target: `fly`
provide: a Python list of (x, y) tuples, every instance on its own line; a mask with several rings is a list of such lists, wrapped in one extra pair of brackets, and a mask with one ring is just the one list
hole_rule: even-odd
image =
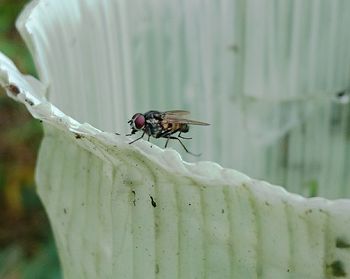
[[(183, 110), (174, 110), (172, 111), (167, 111), (163, 112), (155, 111), (149, 111), (145, 113), (137, 113), (133, 115), (132, 119), (128, 121), (132, 130), (130, 134), (126, 135), (128, 136), (132, 135), (139, 131), (143, 131), (142, 135), (128, 144), (131, 144), (143, 138), (146, 133), (148, 136), (148, 142), (151, 136), (155, 138), (166, 138), (165, 148), (166, 148), (170, 139), (174, 139), (178, 140), (186, 152), (195, 156), (200, 156), (200, 154), (195, 154), (189, 151), (180, 139), (192, 139), (187, 137), (184, 137), (180, 134), (189, 132), (189, 125), (197, 125), (206, 126), (210, 124), (198, 121), (190, 120), (183, 117), (191, 113)], [(173, 134), (178, 133), (176, 136)]]

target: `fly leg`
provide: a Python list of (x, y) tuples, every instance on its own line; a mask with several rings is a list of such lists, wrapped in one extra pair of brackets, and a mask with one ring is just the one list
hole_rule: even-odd
[(169, 141), (169, 139), (174, 139), (178, 140), (186, 152), (194, 156), (198, 156), (197, 157), (201, 155), (202, 154), (197, 154), (190, 152), (178, 137), (170, 136), (168, 136), (167, 139), (165, 146), (165, 148), (166, 148)]
[(186, 139), (193, 139), (190, 137), (185, 137), (181, 136), (181, 132), (182, 133), (181, 131), (178, 135), (179, 138)]
[(136, 133), (136, 130), (132, 130), (131, 133), (124, 135), (126, 136), (130, 136)]
[(131, 144), (143, 138), (145, 134), (145, 132), (143, 132), (143, 134), (138, 138), (128, 143)]
[(166, 148), (168, 144), (170, 137), (167, 137), (167, 138), (164, 148)]

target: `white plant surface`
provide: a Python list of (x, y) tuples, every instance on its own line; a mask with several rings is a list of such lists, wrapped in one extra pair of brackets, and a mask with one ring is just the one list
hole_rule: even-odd
[[(185, 163), (176, 151), (169, 149), (164, 150), (151, 143), (139, 141), (130, 146), (127, 136), (113, 134), (127, 132), (126, 123), (133, 113), (156, 109), (189, 109), (198, 120), (212, 122), (210, 128), (195, 128), (189, 147), (204, 154), (203, 158), (215, 160), (226, 166), (239, 166), (253, 174), (262, 174), (267, 159), (277, 174), (281, 138), (307, 119), (315, 119), (317, 108), (326, 106), (333, 93), (344, 91), (349, 84), (349, 37), (346, 33), (348, 2), (288, 1), (281, 5), (274, 1), (163, 1), (58, 1), (38, 0), (28, 5), (17, 22), (17, 26), (32, 52), (41, 80), (22, 75), (8, 58), (0, 53), (0, 84), (5, 87), (9, 96), (26, 105), (31, 114), (44, 122), (45, 134), (39, 155), (36, 177), (39, 194), (49, 215), (58, 248), (65, 278), (270, 278), (350, 278), (350, 201), (345, 199), (332, 201), (321, 198), (308, 199), (211, 162)], [(349, 182), (332, 174), (327, 190), (319, 180), (319, 193), (328, 193), (330, 197), (346, 195)], [(281, 152), (301, 144), (302, 138), (294, 135)], [(294, 177), (295, 191), (302, 192), (298, 173), (289, 176)], [(321, 41), (330, 44), (328, 48), (315, 44)], [(341, 148), (345, 147), (345, 139), (339, 138)], [(300, 111), (309, 117), (298, 119)], [(276, 149), (265, 148), (276, 143)], [(327, 62), (327, 69), (319, 66)], [(321, 161), (322, 168), (329, 164)], [(343, 45), (334, 43), (342, 39)]]
[[(224, 0), (218, 1), (196, 0), (165, 1), (85, 0), (38, 0), (32, 2), (22, 14), (17, 25), (35, 60), (41, 81), (48, 87), (49, 100), (68, 115), (81, 122), (86, 122), (105, 131), (127, 133), (126, 123), (135, 112), (145, 112), (152, 109), (158, 110), (189, 109), (194, 119), (212, 123), (209, 127), (192, 129), (193, 140), (186, 143), (191, 151), (203, 154), (201, 160), (209, 160), (285, 187), (291, 191), (306, 196), (315, 195), (331, 198), (350, 197), (350, 122), (349, 83), (350, 69), (350, 16), (350, 1), (322, 1)], [(173, 143), (188, 161), (198, 160), (182, 152), (177, 143)], [(163, 140), (154, 143), (164, 146)]]

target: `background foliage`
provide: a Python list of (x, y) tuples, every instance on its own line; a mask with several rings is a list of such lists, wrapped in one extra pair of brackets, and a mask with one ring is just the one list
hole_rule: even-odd
[[(0, 89), (0, 129), (1, 133), (0, 140), (0, 278), (4, 279), (27, 278), (61, 278), (57, 254), (47, 216), (35, 191), (34, 172), (36, 157), (42, 135), (42, 127), (38, 120), (31, 117), (25, 107), (7, 97), (2, 89)], [(15, 21), (22, 8), (29, 1), (21, 0), (0, 0), (0, 50), (14, 61), (21, 71), (35, 76), (35, 69), (29, 53), (15, 27)]]

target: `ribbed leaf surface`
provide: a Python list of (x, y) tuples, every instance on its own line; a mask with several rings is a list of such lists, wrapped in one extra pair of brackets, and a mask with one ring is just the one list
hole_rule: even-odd
[(177, 152), (170, 150), (163, 150), (144, 141), (132, 146), (124, 142), (123, 137), (102, 132), (86, 124), (81, 124), (61, 112), (41, 96), (42, 86), (38, 81), (21, 76), (9, 60), (0, 55), (0, 83), (14, 85), (6, 89), (11, 97), (25, 104), (33, 115), (47, 122), (45, 135), (40, 151), (37, 172), (38, 191), (50, 218), (57, 243), (65, 278), (250, 278), (327, 278), (348, 276), (350, 257), (350, 204), (348, 200), (330, 202), (320, 198), (306, 199), (264, 182), (253, 180), (238, 172), (223, 168), (212, 162), (189, 164), (182, 161)]
[[(245, 172), (252, 176), (285, 186), (288, 190), (307, 196), (314, 195), (332, 198), (350, 197), (349, 101), (350, 51), (350, 2), (346, 0), (328, 1), (223, 0), (219, 1), (193, 0), (163, 1), (141, 1), (42, 0), (31, 3), (16, 23), (35, 59), (41, 80), (48, 88), (48, 99), (67, 114), (81, 122), (87, 122), (101, 130), (125, 133), (128, 129), (127, 122), (134, 113), (155, 110), (185, 109), (191, 111), (192, 118), (211, 123), (210, 127), (190, 129), (193, 140), (186, 143), (189, 149), (203, 154), (202, 159), (216, 162)], [(179, 145), (178, 150), (190, 161), (197, 160), (185, 154)], [(155, 144), (165, 145), (162, 140)]]
[(38, 190), (50, 217), (62, 261), (65, 278), (199, 278), (333, 278), (340, 274), (347, 279), (350, 269), (350, 205), (348, 201), (331, 202), (321, 199), (305, 199), (288, 193), (279, 187), (272, 186), (267, 183), (250, 179), (242, 174), (208, 163), (201, 165), (183, 165), (174, 152), (167, 152), (162, 158), (168, 162), (162, 165), (129, 147), (105, 145), (91, 137), (77, 138), (73, 135), (51, 128), (47, 130), (40, 153), (37, 174)]

